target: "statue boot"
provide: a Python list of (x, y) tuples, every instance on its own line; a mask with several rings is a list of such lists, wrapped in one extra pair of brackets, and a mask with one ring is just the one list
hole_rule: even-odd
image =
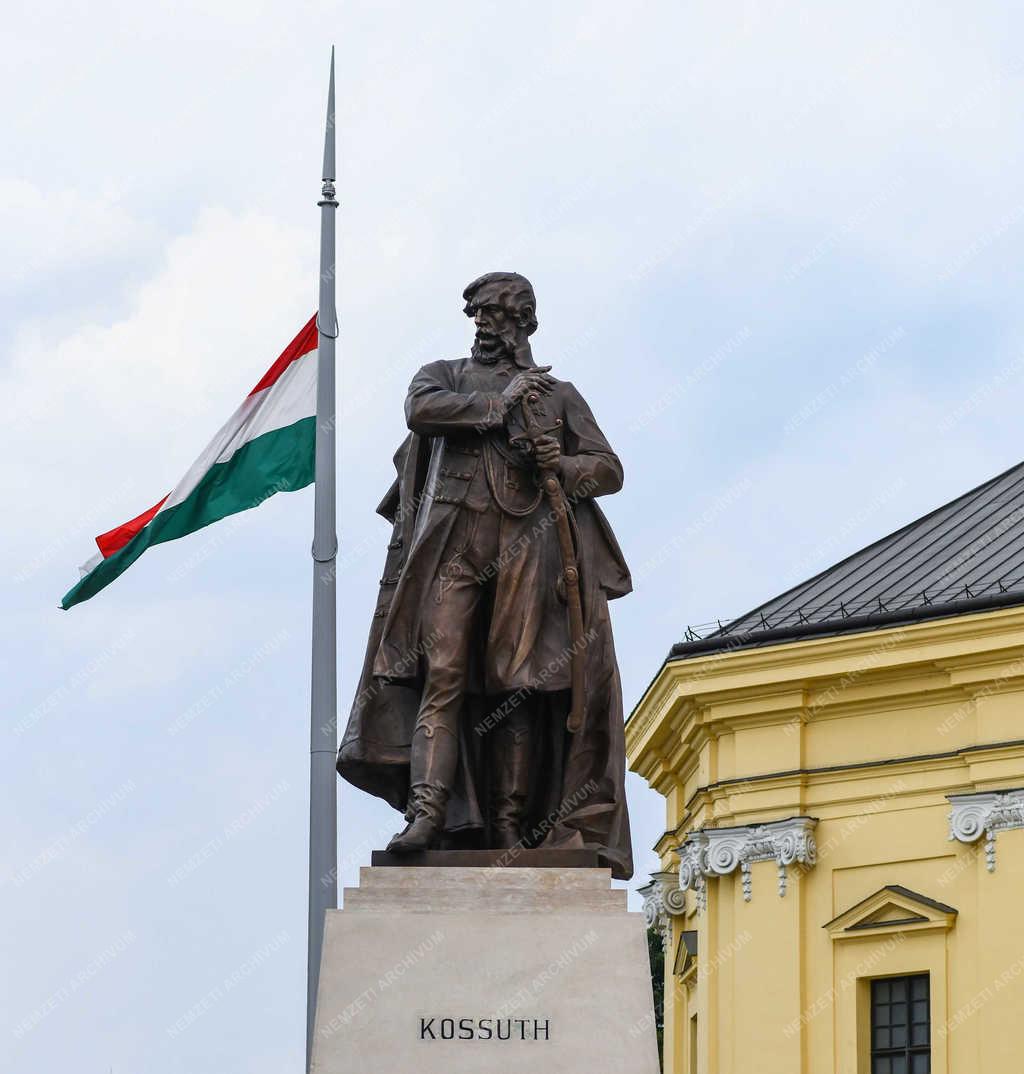
[(410, 761), (410, 790), (405, 817), (408, 822), (405, 829), (394, 836), (386, 848), (392, 853), (412, 853), (431, 849), (438, 840), (444, 825), (449, 792), (454, 775), (458, 756), (458, 743), (456, 737), (445, 730), (427, 726), (419, 726), (414, 733)]
[(522, 845), (522, 831), (529, 787), (529, 771), (530, 749), (529, 724), (523, 719), (518, 719), (515, 723), (495, 731), (491, 734), (491, 842), (493, 848), (507, 850)]

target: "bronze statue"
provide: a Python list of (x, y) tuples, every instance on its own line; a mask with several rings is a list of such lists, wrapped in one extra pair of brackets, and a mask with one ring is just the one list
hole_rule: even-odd
[(534, 363), (529, 338), (537, 327), (535, 296), (529, 281), (514, 272), (482, 275), (464, 290), (465, 313), (476, 321), (471, 357), (427, 364), (414, 376), (404, 405), (410, 434), (394, 456), (398, 477), (377, 509), (393, 526), (360, 682), (337, 760), (342, 777), (404, 811), (408, 824), (387, 849), (403, 854), (432, 849), (591, 849), (618, 879), (632, 876), (632, 858), (625, 796), (622, 698), (607, 602), (631, 591), (630, 577), (616, 540), (594, 497), (619, 491), (622, 467), (575, 386)]

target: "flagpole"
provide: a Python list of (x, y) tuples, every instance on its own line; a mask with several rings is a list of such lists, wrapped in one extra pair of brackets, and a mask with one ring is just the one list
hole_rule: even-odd
[(335, 89), (334, 50), (332, 46), (322, 177), (319, 306), (318, 311), (318, 342), (313, 565), (310, 773), (310, 814), (307, 994), (307, 1071), (311, 1062), (315, 1013), (326, 910), (337, 908), (337, 777), (335, 768), (337, 744), (336, 554), (335, 421), (335, 342), (338, 332), (335, 296), (335, 234), (337, 201), (335, 197)]

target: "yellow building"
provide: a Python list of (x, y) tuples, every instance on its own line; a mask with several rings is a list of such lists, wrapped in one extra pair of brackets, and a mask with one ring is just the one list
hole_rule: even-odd
[(1024, 730), (1024, 476), (1023, 463), (710, 635), (676, 644), (626, 724), (629, 765), (666, 798), (667, 830), (656, 845), (662, 867), (644, 890), (649, 917), (666, 939), (665, 1072), (673, 1074), (1010, 1074), (1024, 1071)]

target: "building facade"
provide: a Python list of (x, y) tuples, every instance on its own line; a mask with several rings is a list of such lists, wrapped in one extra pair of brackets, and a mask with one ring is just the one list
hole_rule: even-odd
[(1024, 491), (1024, 466), (974, 490), (704, 639), (676, 644), (626, 724), (629, 765), (666, 799), (667, 829), (655, 847), (662, 865), (644, 891), (650, 921), (661, 929), (665, 944), (665, 1069), (668, 1074), (968, 1074), (1024, 1070), (1024, 816)]

